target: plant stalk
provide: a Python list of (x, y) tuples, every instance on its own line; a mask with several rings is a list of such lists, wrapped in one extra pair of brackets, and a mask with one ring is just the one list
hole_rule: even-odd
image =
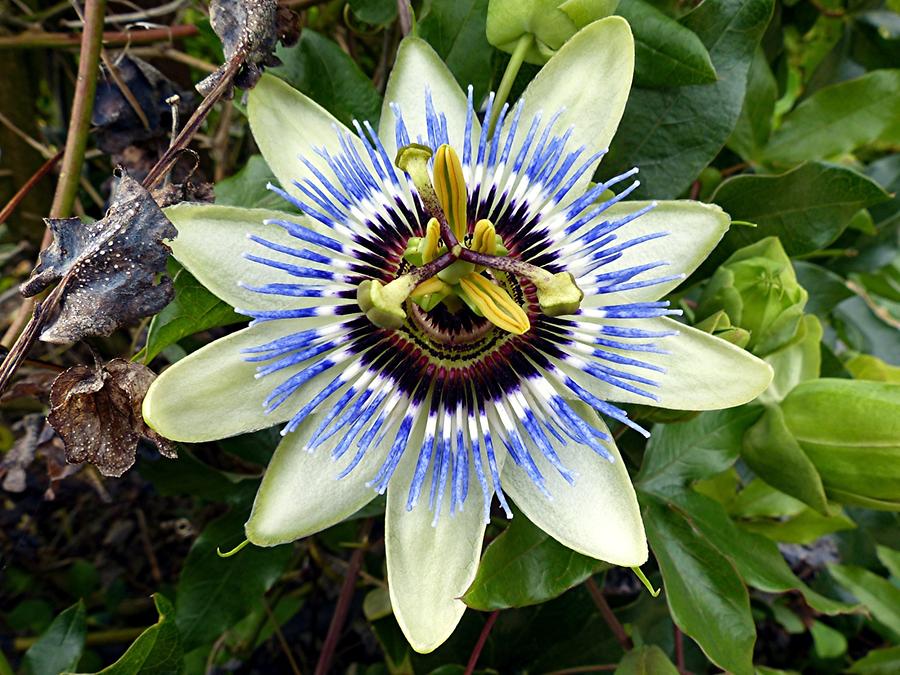
[(525, 55), (532, 44), (534, 39), (532, 33), (525, 33), (518, 41), (505, 70), (504, 74), (496, 93), (488, 128), (490, 136), (493, 132), (501, 109), (506, 101), (519, 70), (524, 60)]

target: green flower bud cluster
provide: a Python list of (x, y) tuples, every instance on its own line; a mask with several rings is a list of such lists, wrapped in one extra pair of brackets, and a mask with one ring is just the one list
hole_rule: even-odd
[(801, 321), (808, 294), (798, 282), (793, 267), (780, 242), (776, 237), (769, 237), (737, 251), (715, 272), (703, 292), (696, 313), (702, 327), (722, 336), (760, 356), (765, 356), (802, 338)]
[(580, 29), (597, 20), (612, 15), (617, 7), (619, 0), (491, 0), (488, 7), (486, 32), (488, 40), (495, 47), (511, 54), (515, 52), (518, 45), (528, 43), (524, 55), (524, 60), (530, 63), (542, 65)]

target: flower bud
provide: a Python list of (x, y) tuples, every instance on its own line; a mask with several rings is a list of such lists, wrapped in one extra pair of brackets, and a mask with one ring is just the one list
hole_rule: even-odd
[(889, 510), (900, 510), (900, 385), (882, 382), (823, 378), (804, 382), (795, 387), (781, 404), (787, 428), (817, 469), (829, 497), (839, 502)]
[(596, 20), (613, 15), (619, 0), (490, 0), (488, 8), (486, 32), (488, 40), (491, 44), (501, 50), (512, 54), (523, 37), (531, 36), (530, 44), (523, 59), (530, 63), (542, 65), (580, 29)]
[(776, 237), (769, 237), (737, 251), (716, 271), (705, 288), (697, 309), (697, 316), (703, 319), (723, 310), (727, 313), (732, 325), (749, 331), (750, 337), (746, 347), (758, 356), (765, 356), (798, 338), (798, 329), (808, 295), (798, 282), (793, 267), (780, 242)]

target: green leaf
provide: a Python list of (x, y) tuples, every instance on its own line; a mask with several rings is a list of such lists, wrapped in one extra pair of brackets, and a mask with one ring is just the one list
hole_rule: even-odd
[(168, 675), (180, 672), (183, 658), (180, 635), (174, 620), (174, 607), (163, 595), (157, 593), (152, 596), (160, 619), (156, 624), (148, 628), (132, 643), (124, 654), (112, 665), (100, 671), (95, 675)]
[(900, 646), (874, 650), (870, 651), (866, 656), (852, 664), (846, 672), (856, 675), (896, 675), (900, 670)]
[(794, 261), (793, 265), (799, 282), (808, 292), (808, 300), (804, 310), (808, 313), (815, 314), (821, 317), (827, 314), (843, 300), (853, 295), (843, 278), (823, 267), (806, 261)]
[(605, 563), (577, 553), (559, 543), (532, 523), (522, 513), (517, 513), (506, 530), (493, 541), (483, 553), (476, 577), (462, 599), (469, 607), (486, 611), (537, 604), (556, 597), (582, 582), (599, 570), (608, 567)]
[(215, 204), (253, 208), (265, 208), (288, 211), (292, 210), (289, 203), (266, 187), (269, 182), (278, 183), (276, 178), (261, 155), (257, 154), (249, 157), (244, 167), (235, 174), (215, 184)]
[(823, 334), (822, 325), (815, 315), (804, 315), (801, 320), (794, 338), (786, 345), (766, 355), (763, 359), (773, 367), (775, 375), (768, 389), (757, 400), (766, 405), (779, 403), (795, 386), (801, 382), (819, 377), (821, 366), (821, 342)]
[(832, 564), (828, 566), (829, 572), (834, 579), (848, 590), (869, 610), (876, 621), (886, 628), (895, 640), (900, 636), (900, 589), (889, 581), (864, 568), (850, 565), (842, 565)]
[(374, 25), (383, 26), (393, 22), (397, 16), (397, 4), (396, 0), (349, 0), (348, 3), (355, 17), (364, 22)]
[(491, 59), (495, 52), (488, 42), (485, 32), (488, 0), (431, 0), (429, 14), (418, 24), (418, 36), (429, 42), (444, 61), (462, 87), (472, 84), (474, 91), (474, 100), (479, 101), (487, 94), (492, 78)]
[(144, 363), (148, 363), (164, 349), (186, 337), (208, 329), (244, 321), (247, 318), (236, 314), (230, 306), (207, 290), (203, 285), (176, 261), (170, 260), (169, 271), (173, 276), (175, 297), (160, 313), (153, 317), (148, 330), (146, 344), (141, 355)]
[[(841, 234), (855, 213), (861, 209), (888, 199), (887, 193), (874, 181), (851, 169), (818, 162), (809, 162), (778, 176), (758, 175), (736, 176), (722, 183), (710, 199), (729, 213), (733, 220), (742, 220), (755, 223), (755, 228), (741, 227), (731, 228), (716, 251), (723, 258), (733, 251), (769, 236), (778, 236), (788, 254), (792, 256), (811, 252), (827, 246)], [(715, 265), (720, 259), (707, 262)]]
[(874, 356), (866, 354), (857, 354), (844, 363), (844, 367), (850, 372), (854, 379), (879, 381), (900, 384), (900, 367), (890, 365)]
[(725, 410), (704, 412), (689, 422), (675, 424), (655, 425), (647, 446), (640, 472), (634, 481), (642, 491), (661, 496), (679, 492), (690, 482), (715, 475), (730, 467), (738, 457), (744, 432), (757, 420), (762, 411), (759, 407), (742, 406)]
[(782, 403), (785, 424), (799, 445), (815, 466), (829, 495), (838, 502), (896, 510), (900, 500), (900, 386), (885, 382), (823, 378), (800, 383)]
[(31, 675), (55, 675), (74, 670), (82, 654), (86, 635), (86, 615), (84, 603), (80, 601), (58, 615), (46, 630), (24, 655), (23, 662), (26, 671)]
[(868, 353), (892, 365), (900, 365), (900, 343), (897, 339), (897, 328), (888, 325), (873, 313), (871, 308), (861, 296), (856, 295), (840, 303), (833, 311), (837, 330), (842, 340), (855, 350)]
[(750, 611), (748, 592), (732, 563), (702, 536), (676, 511), (652, 498), (647, 498), (644, 504), (643, 516), (648, 538), (662, 573), (667, 602), (673, 619), (682, 631), (696, 641), (704, 652), (716, 665), (737, 675), (753, 675), (752, 655), (756, 634)]
[(282, 66), (268, 70), (317, 102), (345, 125), (350, 125), (354, 119), (361, 121), (367, 120), (377, 128), (381, 107), (381, 98), (368, 77), (360, 70), (355, 61), (334, 42), (308, 28), (304, 28), (299, 42), (295, 46), (287, 48), (280, 45), (275, 54), (284, 62)]
[(743, 530), (735, 525), (721, 505), (716, 501), (695, 492), (686, 492), (673, 498), (673, 506), (681, 510), (685, 518), (699, 532), (724, 556), (732, 561), (740, 575), (747, 584), (765, 592), (782, 593), (794, 590), (801, 592), (809, 605), (821, 613), (836, 614), (856, 611), (856, 607), (821, 595), (810, 588), (793, 573), (778, 550), (775, 543), (763, 536)]
[(683, 19), (682, 25), (696, 34), (707, 49), (718, 78), (715, 83), (668, 89), (633, 89), (622, 122), (602, 169), (603, 175), (613, 176), (637, 166), (641, 169), (642, 185), (634, 195), (665, 199), (680, 196), (720, 150), (732, 132), (741, 110), (750, 62), (772, 14), (773, 0), (707, 0)]
[(900, 581), (900, 551), (884, 546), (877, 546), (876, 550), (878, 558), (881, 562), (888, 570), (891, 575)]
[(283, 571), (291, 556), (291, 546), (260, 548), (249, 546), (230, 558), (221, 558), (216, 549), (230, 550), (244, 539), (243, 527), (247, 514), (237, 509), (208, 524), (192, 547), (186, 559), (177, 585), (175, 618), (186, 652), (200, 645), (211, 642), (255, 607)]
[(748, 75), (747, 88), (741, 112), (727, 146), (747, 161), (757, 161), (771, 134), (772, 117), (777, 96), (777, 84), (762, 48), (758, 47), (754, 55)]
[(856, 528), (854, 521), (847, 517), (839, 507), (832, 506), (829, 510), (829, 515), (824, 516), (806, 506), (799, 513), (784, 519), (766, 519), (743, 521), (740, 526), (750, 532), (761, 534), (773, 541), (792, 544), (811, 545), (823, 536), (837, 532), (849, 530)]
[(819, 621), (814, 621), (810, 627), (810, 633), (813, 639), (814, 645), (814, 652), (816, 656), (821, 659), (834, 659), (839, 657), (846, 653), (847, 649), (847, 641), (842, 633)]
[(900, 115), (896, 114), (900, 106), (900, 69), (874, 71), (857, 78), (827, 87), (816, 92), (785, 117), (781, 126), (775, 133), (764, 154), (766, 160), (773, 163), (792, 164), (807, 160), (833, 157), (877, 141), (889, 144), (900, 142)]
[(716, 81), (716, 73), (706, 48), (696, 34), (643, 0), (620, 0), (616, 13), (626, 19), (632, 27), (635, 44), (635, 61), (634, 84), (639, 87), (658, 88), (711, 83)]
[(621, 661), (615, 671), (614, 675), (678, 675), (679, 671), (671, 662), (665, 653), (657, 645), (644, 645), (644, 646), (630, 650)]
[(743, 441), (742, 457), (751, 469), (763, 480), (779, 490), (807, 504), (823, 515), (828, 515), (828, 507), (823, 485), (815, 466), (794, 438), (787, 426), (781, 408), (771, 406), (764, 415), (747, 433)]

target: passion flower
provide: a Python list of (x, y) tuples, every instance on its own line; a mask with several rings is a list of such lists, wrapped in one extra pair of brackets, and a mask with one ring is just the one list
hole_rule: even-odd
[[(592, 186), (590, 182), (624, 110), (633, 70), (633, 41), (626, 21), (614, 16), (587, 26), (558, 51), (512, 107), (490, 98), (482, 116), (426, 42), (404, 39), (387, 88), (379, 129), (355, 122), (355, 134), (309, 99), (268, 74), (249, 95), (248, 113), (256, 142), (281, 185), (273, 188), (301, 213), (293, 214), (208, 205), (178, 205), (167, 212), (181, 234), (172, 244), (177, 259), (213, 292), (254, 319), (250, 327), (208, 345), (172, 366), (156, 380), (144, 403), (145, 420), (158, 432), (175, 440), (199, 442), (282, 424), (284, 436), (263, 479), (245, 534), (254, 545), (278, 545), (320, 531), (351, 515), (380, 493), (387, 493), (385, 536), (389, 588), (395, 617), (416, 650), (432, 651), (452, 633), (466, 606), (459, 600), (474, 577), (493, 498), (508, 513), (507, 496), (537, 525), (573, 550), (620, 565), (641, 565), (648, 553), (634, 489), (601, 414), (643, 432), (614, 401), (696, 410), (735, 406), (755, 398), (772, 379), (769, 366), (732, 344), (675, 322), (664, 296), (703, 260), (729, 226), (729, 218), (717, 207), (693, 202), (625, 202), (636, 185), (633, 170)], [(480, 125), (499, 106), (494, 130)]]

